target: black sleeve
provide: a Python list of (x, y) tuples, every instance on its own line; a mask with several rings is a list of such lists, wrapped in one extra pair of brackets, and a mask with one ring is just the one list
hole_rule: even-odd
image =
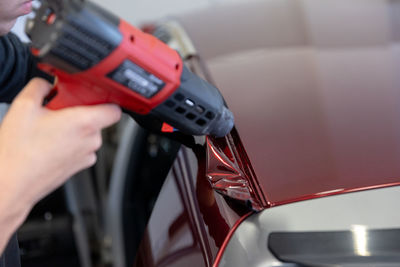
[(14, 98), (29, 81), (32, 77), (41, 77), (52, 80), (36, 67), (36, 60), (32, 55), (28, 46), (20, 41), (16, 35), (11, 33), (0, 37), (0, 102), (10, 103)]
[(19, 267), (21, 266), (20, 261), (20, 255), (18, 243), (16, 235), (14, 234), (10, 240), (3, 254), (0, 258), (0, 267)]

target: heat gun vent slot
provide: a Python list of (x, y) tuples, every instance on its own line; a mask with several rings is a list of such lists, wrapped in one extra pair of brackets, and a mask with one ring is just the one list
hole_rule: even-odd
[(69, 25), (71, 27), (66, 27), (66, 31), (68, 31), (68, 29), (71, 29), (73, 34), (77, 35), (82, 42), (90, 44), (92, 47), (100, 52), (105, 55), (108, 55), (113, 49), (114, 48), (112, 44), (110, 44), (89, 31), (81, 27), (81, 25), (75, 24), (72, 20)]
[(180, 114), (184, 114), (186, 111), (186, 109), (181, 107), (179, 107), (175, 109), (176, 112)]
[(197, 105), (195, 108), (196, 112), (198, 112), (200, 114), (204, 113), (205, 109), (205, 108), (200, 105)]
[(199, 119), (196, 121), (196, 125), (197, 124), (200, 126), (204, 126), (206, 123), (207, 122), (203, 119)]
[(211, 120), (215, 117), (215, 114), (213, 112), (209, 111), (208, 111), (205, 116), (207, 118)]
[(80, 54), (81, 56), (86, 58), (92, 62), (91, 64), (93, 65), (100, 61), (102, 59), (103, 55), (95, 50), (89, 45), (85, 43), (79, 42), (81, 41), (68, 34), (65, 34), (59, 41), (60, 46), (64, 46), (73, 51)]
[(165, 103), (166, 106), (170, 108), (173, 108), (175, 106), (175, 102), (171, 100), (167, 100)]
[(88, 59), (84, 57), (72, 50), (64, 46), (59, 46), (54, 48), (53, 48), (51, 52), (57, 57), (60, 58), (68, 63), (81, 70), (82, 70), (86, 69), (90, 67), (92, 62)]
[(96, 64), (109, 55), (113, 49), (113, 46), (102, 40), (93, 34), (72, 22), (71, 22), (63, 27), (63, 33), (61, 37), (57, 42), (56, 46), (52, 48), (51, 52), (62, 59), (80, 70), (84, 70), (89, 68)]
[(188, 113), (188, 115), (187, 113), (185, 117), (190, 120), (194, 120), (196, 117), (196, 115), (192, 113)]

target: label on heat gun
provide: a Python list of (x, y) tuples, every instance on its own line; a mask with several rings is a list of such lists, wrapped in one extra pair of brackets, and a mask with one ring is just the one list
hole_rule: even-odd
[(151, 98), (153, 96), (162, 89), (166, 85), (163, 81), (154, 75), (148, 72), (129, 60), (125, 60), (122, 64), (113, 71), (107, 75), (110, 78), (116, 82), (121, 84), (126, 87), (147, 98)]

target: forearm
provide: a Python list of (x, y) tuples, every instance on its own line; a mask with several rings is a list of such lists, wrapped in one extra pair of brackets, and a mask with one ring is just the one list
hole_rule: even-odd
[(25, 203), (24, 196), (19, 193), (18, 185), (11, 183), (15, 178), (8, 175), (8, 170), (6, 169), (0, 164), (0, 230), (0, 254), (2, 254), (9, 240), (12, 235), (23, 222), (28, 214), (31, 207), (32, 206)]

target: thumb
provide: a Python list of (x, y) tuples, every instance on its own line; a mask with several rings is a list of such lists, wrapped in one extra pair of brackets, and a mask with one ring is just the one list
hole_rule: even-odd
[(45, 80), (41, 78), (35, 78), (31, 80), (19, 94), (16, 99), (27, 98), (28, 98), (34, 101), (33, 102), (41, 104), (46, 95), (48, 95), (48, 94), (52, 88), (51, 84)]

